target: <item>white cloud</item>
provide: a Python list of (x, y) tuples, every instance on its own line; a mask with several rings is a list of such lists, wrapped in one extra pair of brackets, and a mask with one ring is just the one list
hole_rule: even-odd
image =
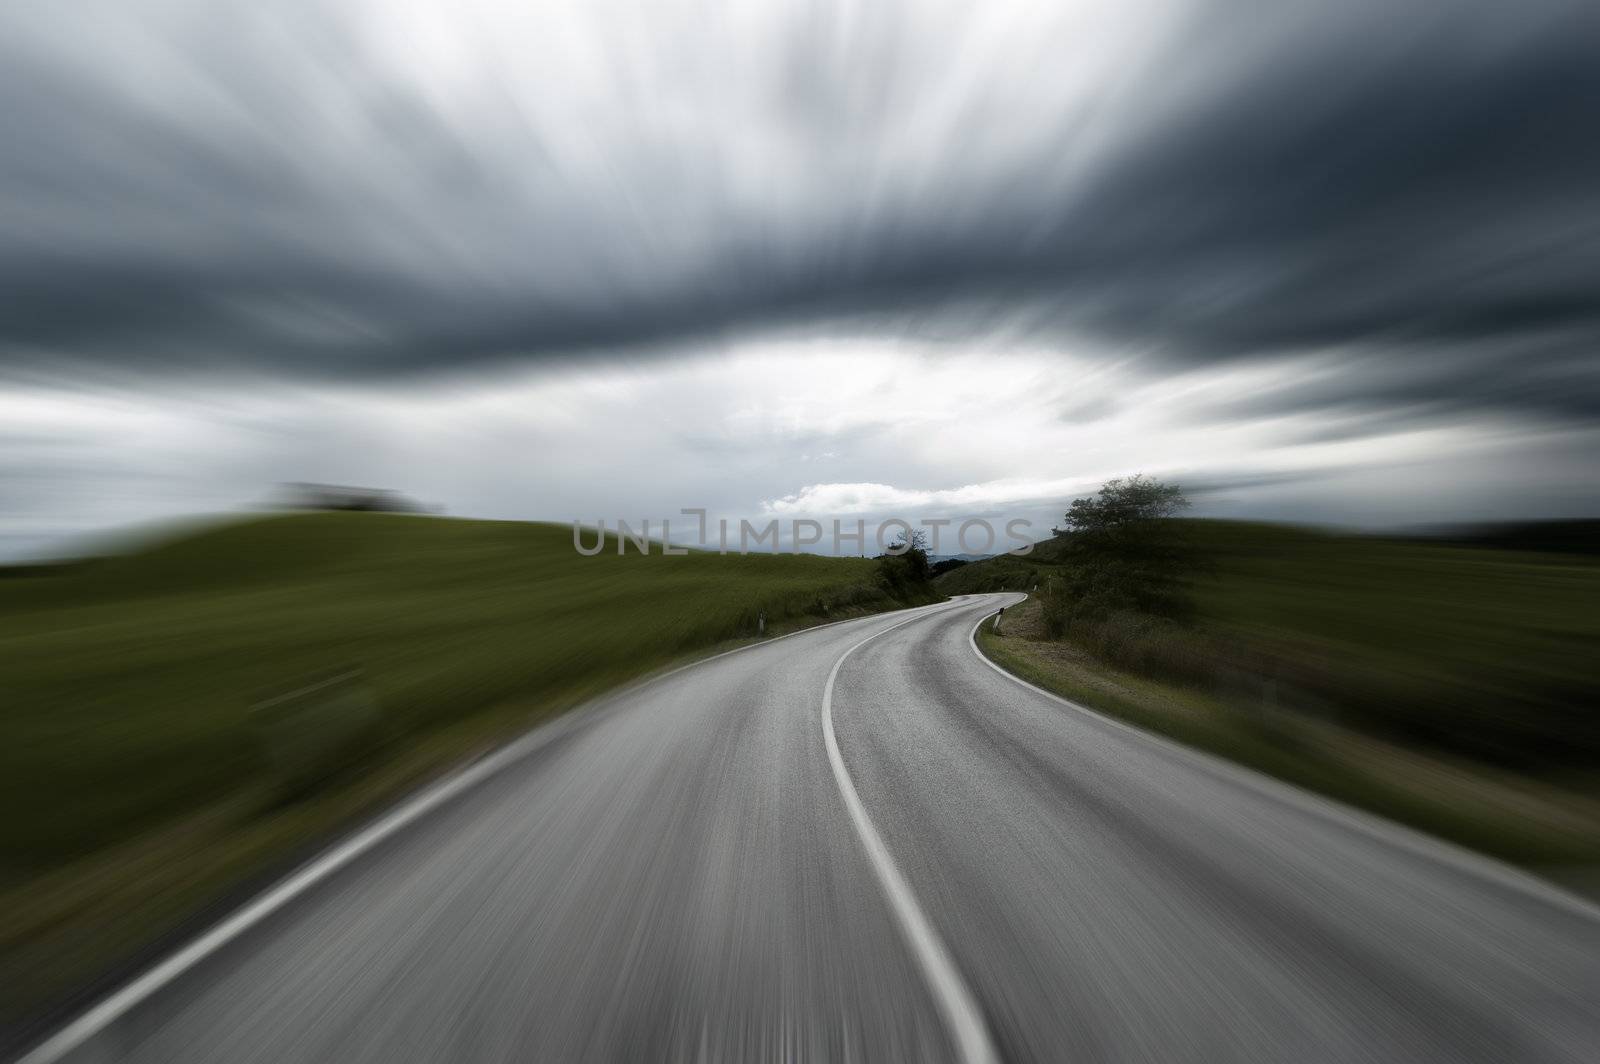
[(696, 355), (403, 386), (313, 388), (267, 382), (248, 388), (8, 387), (0, 393), (0, 553), (49, 552), (73, 534), (171, 516), (249, 506), (286, 479), (344, 482), (397, 489), (461, 515), (562, 521), (674, 517), (685, 506), (732, 518), (1018, 517), (1042, 535), (1071, 499), (1108, 477), (1140, 470), (1215, 488), (1201, 498), (1200, 512), (1303, 514), (1369, 524), (1528, 512), (1583, 512), (1574, 435), (1533, 430), (1501, 415), (1468, 414), (1316, 440), (1318, 429), (1344, 427), (1340, 411), (1246, 418), (1206, 416), (1213, 401), (1278, 387), (1307, 367), (1276, 363), (1146, 377), (1100, 352), (957, 350), (945, 345), (786, 335), (736, 343)]

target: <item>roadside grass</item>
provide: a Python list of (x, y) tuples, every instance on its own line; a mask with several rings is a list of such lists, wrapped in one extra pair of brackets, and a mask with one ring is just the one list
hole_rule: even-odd
[(1550, 780), (1392, 741), (1345, 727), (1321, 717), (1115, 667), (1069, 640), (1050, 640), (1044, 630), (1039, 601), (1032, 599), (1006, 612), (1002, 635), (994, 635), (986, 624), (977, 637), (981, 649), (998, 664), (1033, 683), (1107, 715), (1462, 845), (1540, 871), (1556, 880), (1587, 888), (1600, 858), (1600, 792), (1595, 779), (1574, 774)]
[(276, 515), (212, 527), (124, 555), (66, 568), (14, 574), (0, 583), (0, 981), (0, 1017), (14, 1021), (103, 975), (205, 910), (418, 785), (553, 714), (652, 671), (755, 638), (757, 615), (766, 613), (769, 633), (936, 599), (936, 595), (897, 597), (879, 581), (875, 561), (795, 555), (616, 556), (614, 537), (598, 557), (574, 552), (570, 527), (365, 513)]
[[(1190, 627), (1125, 614), (1074, 629), (1068, 636), (1107, 665), (1207, 691), (1231, 702), (1262, 702), (1398, 743), (1591, 786), (1600, 757), (1600, 653), (1600, 562), (1588, 556), (1524, 552), (1318, 532), (1288, 527), (1225, 521), (1183, 521), (1203, 563), (1193, 582), (1199, 617)], [(940, 577), (935, 584), (944, 594), (1046, 586), (1061, 560), (1060, 545), (1044, 543), (1031, 556), (974, 563)]]

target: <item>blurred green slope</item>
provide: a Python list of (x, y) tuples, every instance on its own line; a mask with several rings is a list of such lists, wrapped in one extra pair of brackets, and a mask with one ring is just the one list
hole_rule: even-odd
[[(0, 580), (0, 853), (0, 976), (27, 969), (31, 981), (56, 989), (70, 985), (283, 856), (464, 756), (602, 690), (734, 639), (754, 636), (758, 612), (779, 629), (908, 604), (881, 584), (875, 561), (798, 555), (636, 554), (577, 554), (568, 526), (367, 513), (297, 513), (217, 525), (124, 555)], [(335, 673), (351, 674), (377, 716), (357, 745), (338, 746), (312, 794), (284, 794), (252, 705)]]
[[(1592, 556), (1527, 552), (1406, 539), (1340, 534), (1248, 522), (1187, 520), (1181, 522), (1204, 561), (1194, 580), (1200, 622), (1191, 629), (1129, 623), (1086, 634), (1088, 643), (1116, 664), (1162, 678), (1226, 687), (1228, 682), (1272, 681), (1279, 701), (1362, 728), (1438, 745), (1489, 760), (1554, 767), (1592, 768), (1600, 748), (1600, 565)], [(936, 588), (947, 594), (1032, 587), (1049, 579), (1064, 556), (1061, 541), (1050, 541), (1025, 558), (1003, 557), (962, 567), (938, 578)]]

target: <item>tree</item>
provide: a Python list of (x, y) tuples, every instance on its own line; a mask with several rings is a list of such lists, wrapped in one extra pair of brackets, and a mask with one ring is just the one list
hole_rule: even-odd
[(1193, 547), (1179, 525), (1169, 520), (1190, 505), (1179, 486), (1141, 475), (1107, 481), (1094, 496), (1074, 499), (1065, 515), (1066, 573), (1047, 593), (1044, 605), (1047, 626), (1060, 635), (1078, 620), (1096, 618), (1116, 611), (1133, 611), (1170, 617), (1184, 615), (1192, 610), (1186, 583), (1195, 563)]
[(925, 585), (933, 575), (927, 552), (928, 542), (926, 531), (915, 529), (903, 535), (888, 548), (888, 553), (879, 556), (880, 580), (892, 589), (899, 591), (907, 590), (916, 585)]
[(1069, 535), (1086, 536), (1114, 536), (1148, 529), (1151, 521), (1174, 516), (1190, 505), (1178, 485), (1164, 483), (1140, 473), (1128, 478), (1115, 478), (1106, 482), (1094, 496), (1074, 499), (1066, 515), (1066, 529)]

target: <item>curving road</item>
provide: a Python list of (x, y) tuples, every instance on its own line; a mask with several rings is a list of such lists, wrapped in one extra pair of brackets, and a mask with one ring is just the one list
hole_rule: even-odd
[(978, 596), (805, 632), (704, 662), (561, 720), (351, 844), (61, 1034), (33, 1059), (177, 1061), (958, 1060), (1143, 1061), (1593, 1061), (1600, 1058), (1600, 919), (1593, 909), (1503, 869), (1124, 728), (1019, 683), (978, 657), (969, 635), (982, 616), (1016, 596)]

